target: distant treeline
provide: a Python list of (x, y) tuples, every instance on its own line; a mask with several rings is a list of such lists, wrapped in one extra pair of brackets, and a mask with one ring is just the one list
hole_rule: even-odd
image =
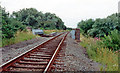
[(44, 29), (50, 29), (48, 30), (52, 29), (56, 29), (61, 30), (61, 29), (64, 30), (66, 29), (66, 25), (65, 27), (64, 23), (61, 18), (60, 18), (54, 14), (50, 13), (49, 12), (45, 13), (40, 12), (34, 8), (27, 8), (20, 10), (16, 12), (14, 12), (11, 14), (8, 12), (6, 12), (5, 8), (0, 7), (0, 11), (2, 11), (2, 31), (3, 35), (2, 33), (3, 38), (10, 38), (15, 36), (13, 35), (17, 32), (16, 31), (20, 30), (18, 31), (22, 31), (26, 29), (26, 26), (30, 26), (29, 27), (37, 29), (37, 28)]
[(101, 19), (99, 18), (95, 20), (94, 19), (90, 19), (83, 21), (85, 20), (83, 20), (79, 22), (77, 27), (80, 28), (81, 31), (84, 35), (88, 35), (94, 37), (104, 37), (104, 35), (108, 35), (111, 31), (116, 30), (120, 31), (120, 25), (118, 21), (118, 13), (114, 13), (116, 14), (113, 14), (109, 16), (106, 18)]

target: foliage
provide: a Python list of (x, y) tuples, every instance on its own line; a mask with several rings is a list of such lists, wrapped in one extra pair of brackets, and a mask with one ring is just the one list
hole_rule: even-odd
[(14, 19), (10, 17), (9, 13), (5, 11), (5, 8), (1, 8), (2, 10), (2, 38), (8, 38), (9, 39), (15, 36), (14, 35), (18, 30), (22, 30), (21, 31), (25, 29), (25, 28), (24, 24), (23, 26), (21, 22)]
[(80, 38), (81, 40), (80, 46), (81, 45), (85, 48), (87, 48), (87, 51), (90, 58), (92, 58), (97, 55), (96, 53), (97, 49), (95, 48), (100, 48), (104, 46), (98, 42), (102, 42), (99, 40), (95, 40), (95, 39), (90, 37), (86, 37), (81, 34)]
[(48, 12), (44, 14), (43, 13), (38, 11), (34, 8), (25, 8), (27, 9), (23, 9), (17, 12), (12, 12), (14, 13), (10, 16), (13, 18), (14, 18), (19, 21), (23, 23), (22, 24), (33, 27), (33, 28), (37, 28), (52, 29), (66, 29), (66, 26), (65, 26), (63, 21), (57, 16), (54, 14), (52, 14)]
[(102, 19), (98, 18), (95, 20), (90, 19), (85, 21), (82, 20), (82, 21), (78, 23), (78, 28), (80, 28), (81, 32), (83, 35), (89, 37), (87, 36), (91, 36), (95, 38), (97, 37), (98, 38), (102, 38), (103, 41), (101, 41), (103, 42), (98, 44), (103, 45), (104, 45), (104, 49), (106, 47), (115, 51), (120, 49), (120, 38), (119, 40), (120, 34), (120, 27), (119, 29), (120, 25), (118, 22), (118, 13), (114, 14), (111, 14), (113, 15), (106, 17), (108, 18), (104, 18)]
[[(31, 33), (33, 32), (21, 31), (17, 31), (17, 33), (16, 33), (14, 38), (9, 38), (11, 39), (4, 38), (2, 41), (2, 47), (10, 45), (24, 41), (29, 40), (30, 40), (36, 37), (36, 36)], [(0, 45), (0, 47), (1, 47), (1, 46)]]
[(2, 34), (3, 38), (10, 38), (14, 37), (14, 32), (15, 34), (14, 30), (15, 32), (14, 26), (7, 24), (9, 25), (3, 25), (2, 28), (2, 32), (3, 36)]
[(113, 52), (107, 48), (101, 48), (104, 47), (104, 44), (100, 44), (101, 40), (97, 40), (93, 38), (89, 37), (88, 38), (84, 37), (81, 33), (81, 40), (80, 44), (85, 48), (87, 49), (88, 56), (92, 59), (102, 64), (101, 66), (101, 70), (104, 71), (117, 71), (118, 69), (118, 54), (117, 54), (114, 52)]
[(15, 12), (12, 12), (14, 13), (10, 15), (9, 12), (6, 12), (5, 8), (0, 7), (0, 8), (2, 12), (2, 32), (3, 30), (2, 34), (2, 38), (11, 39), (9, 38), (14, 38), (17, 31), (21, 31), (26, 30), (26, 26), (28, 26), (34, 28), (49, 29), (49, 30), (52, 29), (59, 29), (57, 30), (62, 29), (66, 29), (66, 26), (65, 26), (63, 21), (57, 16), (55, 14), (47, 13), (43, 14), (43, 13), (38, 11), (34, 8), (29, 8), (23, 9), (19, 11)]
[(18, 30), (23, 31), (21, 30), (25, 30), (25, 26), (21, 24), (21, 22), (15, 20), (11, 20), (13, 21), (9, 24), (3, 24), (2, 28), (2, 32), (3, 36), (2, 34), (3, 38), (10, 38), (14, 37), (14, 35)]
[(113, 15), (109, 16), (106, 18), (101, 19), (99, 18), (95, 20), (91, 19), (83, 21), (82, 19), (82, 21), (78, 23), (78, 28), (80, 28), (81, 32), (84, 32), (82, 33), (93, 37), (104, 37), (104, 35), (109, 35), (107, 34), (115, 29), (118, 30), (120, 26), (120, 24), (118, 22), (118, 14), (117, 13), (115, 14), (111, 14)]
[(66, 30), (72, 30), (72, 28), (67, 27)]
[(119, 35), (118, 30), (113, 30), (115, 31), (111, 31), (111, 32), (107, 37), (105, 34), (105, 38), (101, 39), (103, 40), (102, 43), (103, 45), (104, 43), (105, 47), (107, 47), (115, 51), (120, 49), (120, 33)]
[(102, 67), (101, 66), (101, 70), (105, 71), (103, 70), (108, 71), (118, 71), (118, 55), (119, 54), (115, 53), (107, 48), (97, 48), (97, 54), (95, 60), (98, 62), (102, 63), (102, 64), (106, 66)]
[(10, 22), (9, 17), (9, 13), (5, 11), (5, 8), (0, 7), (0, 11), (2, 11), (2, 24), (9, 24)]
[(82, 32), (87, 34), (87, 31), (92, 28), (93, 23), (94, 25), (94, 20), (90, 19), (85, 21), (82, 20), (82, 21), (78, 23), (78, 27), (82, 28), (80, 29), (81, 31)]

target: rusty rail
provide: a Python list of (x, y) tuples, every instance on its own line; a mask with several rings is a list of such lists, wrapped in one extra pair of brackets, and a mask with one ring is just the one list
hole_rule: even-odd
[[(27, 51), (16, 57), (5, 63), (1, 65), (0, 66), (0, 71), (6, 71), (6, 69), (10, 66), (11, 66), (15, 63), (19, 61), (25, 57), (26, 56), (30, 55), (30, 53), (34, 52), (43, 45), (56, 38), (65, 33), (62, 33), (54, 37), (49, 40), (42, 43), (43, 44), (38, 45), (31, 49)], [(68, 33), (65, 35), (66, 36), (62, 38), (62, 40), (58, 46), (55, 52), (49, 62), (44, 71), (44, 73), (50, 70), (51, 65), (53, 64), (54, 60), (55, 59), (58, 52), (59, 52), (60, 48)], [(20, 61), (19, 63), (21, 63)]]
[(68, 33), (65, 35), (66, 36), (62, 38), (62, 40), (55, 51), (53, 55), (46, 68), (43, 73), (45, 73), (49, 71), (50, 71), (51, 66), (54, 62), (55, 58), (56, 58), (58, 53), (60, 50), (61, 46), (63, 43)]

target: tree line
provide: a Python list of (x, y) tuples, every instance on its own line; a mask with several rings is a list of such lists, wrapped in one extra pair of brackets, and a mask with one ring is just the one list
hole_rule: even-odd
[(113, 14), (109, 16), (106, 18), (100, 19), (100, 18), (93, 20), (94, 19), (90, 19), (83, 21), (83, 20), (80, 22), (79, 22), (77, 27), (80, 28), (81, 33), (86, 36), (88, 37), (90, 36), (98, 39), (98, 37), (100, 41), (96, 43), (99, 43), (99, 45), (103, 45), (102, 47), (106, 48), (104, 47), (106, 47), (115, 51), (120, 49), (120, 38), (119, 40), (120, 36), (120, 24), (119, 22), (120, 18), (120, 14), (118, 13), (114, 13), (116, 14)]
[(37, 28), (44, 29), (50, 29), (48, 30), (53, 29), (64, 30), (66, 29), (66, 25), (65, 27), (64, 23), (61, 18), (57, 16), (54, 14), (47, 12), (48, 13), (43, 13), (34, 8), (25, 8), (15, 12), (15, 10), (11, 15), (8, 11), (7, 13), (6, 10), (7, 9), (0, 7), (0, 9), (2, 12), (2, 37), (5, 38), (10, 38), (14, 37), (14, 35), (18, 30), (21, 31), (25, 30), (27, 26), (28, 26), (34, 29), (39, 29)]
[(120, 31), (120, 25), (118, 21), (118, 17), (119, 15), (120, 14), (117, 13), (113, 14), (109, 16), (106, 18), (100, 19), (102, 18), (98, 18), (94, 20), (95, 19), (90, 19), (83, 21), (85, 20), (83, 20), (79, 22), (77, 27), (80, 28), (81, 32), (83, 32), (83, 34), (88, 35), (94, 37), (104, 37), (104, 35), (108, 35), (109, 33), (110, 32), (114, 30), (116, 30)]

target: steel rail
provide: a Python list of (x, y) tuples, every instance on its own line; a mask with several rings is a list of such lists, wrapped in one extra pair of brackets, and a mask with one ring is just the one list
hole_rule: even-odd
[(54, 61), (57, 56), (57, 55), (60, 50), (61, 46), (63, 43), (65, 39), (69, 32), (62, 38), (62, 39), (54, 53), (51, 59), (48, 64), (43, 73), (45, 73), (51, 70), (50, 69), (50, 68)]
[[(65, 33), (62, 33), (58, 35), (40, 44), (36, 46), (25, 52), (12, 59), (5, 63), (1, 65), (0, 66), (0, 72), (5, 71), (6, 71), (7, 68), (13, 64), (17, 62), (21, 59), (27, 55), (28, 55), (32, 52), (33, 52), (39, 48), (43, 45), (56, 38)], [(60, 46), (61, 45), (57, 46), (60, 47)], [(48, 66), (48, 68), (49, 68), (49, 67)]]

